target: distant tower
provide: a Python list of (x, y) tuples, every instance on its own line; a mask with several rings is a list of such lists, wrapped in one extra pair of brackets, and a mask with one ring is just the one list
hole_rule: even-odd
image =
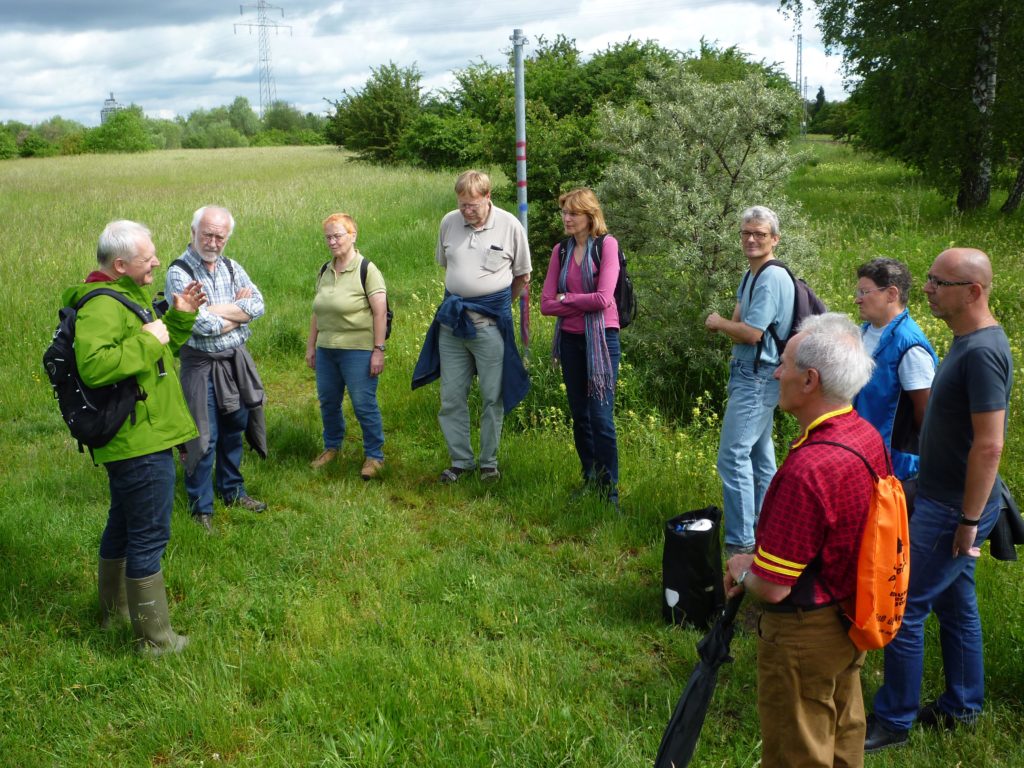
[(103, 107), (101, 110), (101, 125), (106, 123), (109, 118), (117, 112), (125, 108), (117, 103), (112, 92), (111, 91), (110, 97), (104, 101)]
[(290, 34), (292, 27), (288, 25), (283, 25), (267, 19), (267, 9), (281, 10), (282, 19), (284, 15), (283, 8), (269, 4), (264, 0), (259, 0), (255, 5), (240, 5), (240, 14), (244, 15), (244, 7), (257, 8), (257, 23), (235, 23), (234, 28), (236, 33), (239, 26), (249, 27), (250, 33), (254, 27), (258, 29), (259, 43), (260, 118), (263, 118), (266, 109), (270, 107), (276, 99), (276, 89), (273, 78), (271, 64), (268, 29), (274, 29), (276, 34), (281, 29), (288, 29)]

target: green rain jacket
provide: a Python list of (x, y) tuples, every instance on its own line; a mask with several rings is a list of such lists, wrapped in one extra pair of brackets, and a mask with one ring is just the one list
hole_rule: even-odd
[[(90, 299), (77, 314), (75, 338), (75, 353), (80, 376), (87, 386), (100, 387), (134, 375), (147, 398), (136, 403), (134, 425), (130, 417), (109, 444), (93, 450), (94, 461), (99, 464), (136, 457), (172, 448), (196, 437), (198, 433), (185, 401), (175, 365), (174, 354), (189, 339), (196, 314), (170, 309), (162, 318), (170, 336), (170, 343), (165, 346), (153, 335), (142, 330), (142, 320), (115, 299), (102, 295)], [(63, 306), (72, 306), (86, 293), (100, 287), (116, 290), (132, 301), (152, 311), (152, 299), (148, 289), (137, 285), (130, 277), (125, 276), (114, 282), (91, 282), (74, 285), (64, 291), (61, 298)], [(157, 362), (162, 359), (166, 374), (160, 377)]]

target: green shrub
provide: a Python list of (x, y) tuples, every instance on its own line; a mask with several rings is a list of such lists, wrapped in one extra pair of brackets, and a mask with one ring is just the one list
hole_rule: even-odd
[(13, 136), (6, 130), (0, 129), (0, 160), (9, 159), (19, 156), (17, 144)]
[(609, 149), (614, 158), (599, 188), (609, 225), (631, 255), (631, 269), (641, 305), (641, 317), (629, 330), (629, 349), (653, 402), (675, 416), (688, 412), (694, 397), (707, 390), (720, 393), (729, 344), (719, 337), (709, 337), (702, 321), (712, 310), (731, 317), (738, 280), (747, 266), (738, 239), (741, 212), (750, 205), (767, 205), (779, 213), (783, 234), (778, 256), (791, 262), (797, 272), (811, 267), (811, 249), (798, 208), (787, 200), (783, 190), (793, 166), (788, 145), (777, 138), (783, 135), (799, 104), (793, 90), (774, 88), (763, 74), (752, 74), (739, 81), (711, 84), (677, 66), (666, 68), (658, 79), (639, 86), (643, 103), (604, 111)]

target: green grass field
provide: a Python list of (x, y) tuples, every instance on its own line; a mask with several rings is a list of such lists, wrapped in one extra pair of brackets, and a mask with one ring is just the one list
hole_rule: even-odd
[[(136, 156), (86, 156), (0, 163), (0, 205), (8, 230), (0, 244), (0, 284), (7, 294), (0, 338), (0, 470), (4, 499), (0, 522), (0, 755), (2, 766), (644, 766), (652, 764), (663, 728), (695, 661), (698, 632), (665, 626), (660, 617), (662, 522), (677, 512), (718, 502), (715, 407), (706, 406), (688, 428), (669, 425), (631, 387), (629, 367), (624, 368), (619, 422), (624, 517), (596, 505), (567, 500), (578, 469), (557, 378), (546, 365), (551, 326), (534, 306), (533, 394), (507, 421), (500, 459), (505, 478), (492, 487), (471, 478), (449, 488), (434, 481), (448, 460), (436, 422), (437, 386), (410, 392), (410, 373), (443, 282), (432, 256), (437, 223), (453, 204), (452, 175), (364, 167), (329, 147), (162, 152)], [(97, 628), (95, 560), (108, 502), (105, 472), (78, 453), (60, 419), (39, 361), (55, 322), (59, 292), (92, 270), (96, 237), (110, 218), (134, 218), (149, 225), (164, 266), (184, 250), (192, 211), (206, 202), (228, 205), (239, 222), (227, 252), (244, 264), (267, 298), (267, 315), (255, 324), (251, 346), (267, 385), (270, 459), (246, 458), (247, 486), (271, 506), (262, 516), (217, 508), (215, 539), (190, 522), (179, 497), (164, 563), (175, 627), (192, 638), (186, 653), (154, 662), (132, 655), (130, 629), (104, 635)], [(807, 277), (833, 308), (851, 311), (855, 265), (881, 253), (908, 260), (919, 278), (937, 252), (952, 242), (982, 246), (996, 263), (996, 305), (1021, 362), (1021, 223), (991, 213), (965, 220), (895, 165), (854, 156), (843, 147), (817, 144), (790, 186), (806, 210), (830, 271)], [(319, 222), (335, 209), (351, 212), (359, 224), (359, 249), (383, 269), (396, 317), (380, 394), (387, 439), (385, 480), (364, 484), (357, 475), (362, 458), (357, 424), (352, 417), (343, 460), (316, 474), (307, 467), (321, 445), (313, 375), (303, 361), (314, 279), (326, 256)], [(1022, 766), (1024, 753), (1016, 734), (1024, 724), (1024, 622), (1020, 567), (983, 558), (978, 589), (986, 628), (989, 708), (976, 732), (951, 735), (914, 733), (910, 749), (868, 759), (868, 766)], [(734, 643), (735, 664), (725, 667), (694, 766), (755, 766), (759, 758), (754, 638), (742, 633)], [(1004, 474), (1024, 498), (1020, 429), (1021, 375), (1019, 368)], [(917, 296), (911, 307), (942, 350), (949, 338)], [(937, 647), (929, 647), (925, 696), (942, 685)], [(879, 658), (871, 657), (864, 679), (868, 695), (879, 684)]]

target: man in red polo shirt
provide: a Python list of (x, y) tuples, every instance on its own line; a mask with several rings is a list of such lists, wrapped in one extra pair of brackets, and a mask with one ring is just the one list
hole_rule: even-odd
[(795, 416), (802, 431), (768, 489), (755, 535), (755, 554), (730, 557), (724, 582), (730, 597), (743, 589), (761, 601), (758, 653), (758, 710), (762, 728), (762, 768), (793, 765), (862, 766), (865, 717), (859, 674), (865, 655), (852, 644), (836, 603), (854, 594), (858, 550), (873, 490), (873, 479), (859, 457), (842, 447), (819, 444), (826, 441), (849, 447), (865, 458), (879, 476), (888, 475), (884, 444), (876, 429), (852, 411), (851, 400), (870, 378), (874, 362), (864, 349), (859, 329), (846, 315), (831, 313), (807, 318), (786, 347), (775, 375), (780, 384), (779, 407)]

